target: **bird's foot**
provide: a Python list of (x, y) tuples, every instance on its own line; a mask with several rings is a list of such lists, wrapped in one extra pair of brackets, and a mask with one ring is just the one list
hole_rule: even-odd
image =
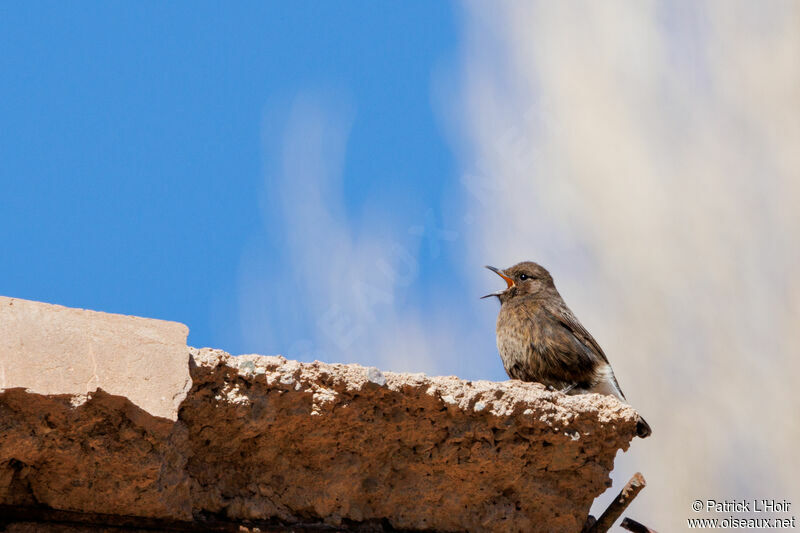
[(560, 392), (564, 394), (569, 394), (577, 385), (577, 383), (574, 383), (561, 389)]

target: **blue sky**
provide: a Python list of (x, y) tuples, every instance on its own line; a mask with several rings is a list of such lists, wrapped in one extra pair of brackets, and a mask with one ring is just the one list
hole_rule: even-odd
[[(234, 353), (253, 351), (285, 354), (296, 338), (313, 337), (314, 322), (287, 302), (298, 279), (285, 274), (298, 269), (286, 253), (286, 232), (269, 230), (281, 222), (271, 175), (281, 166), (280, 153), (291, 103), (310, 94), (338, 113), (346, 107), (347, 137), (342, 157), (339, 216), (355, 233), (378, 218), (413, 251), (418, 270), (396, 305), (425, 305), (428, 292), (445, 287), (458, 290), (459, 280), (448, 274), (447, 240), (423, 242), (426, 221), (431, 231), (442, 225), (442, 197), (457, 179), (453, 153), (446, 140), (434, 88), (436, 76), (454, 62), (457, 44), (456, 15), (447, 3), (408, 2), (396, 3), (349, 2), (342, 4), (284, 2), (163, 4), (115, 2), (75, 5), (34, 2), (0, 6), (0, 124), (0, 246), (5, 252), (0, 267), (1, 294), (105, 311), (181, 321), (190, 326), (190, 345), (219, 347)], [(243, 255), (254, 248), (267, 260), (256, 266), (274, 274), (261, 297), (270, 310), (258, 319), (281, 325), (270, 335), (245, 335), (240, 328)], [(318, 264), (321, 281), (326, 266)]]
[[(675, 530), (692, 497), (790, 497), (798, 492), (795, 455), (800, 304), (798, 237), (800, 214), (798, 91), (800, 80), (798, 3), (777, 1), (764, 4), (741, 2), (582, 2), (105, 3), (0, 3), (0, 295), (179, 321), (190, 326), (189, 344), (230, 351), (369, 364), (385, 369), (505, 380), (493, 338), (498, 303), (477, 298), (503, 284), (480, 266), (535, 259), (549, 269), (563, 298), (607, 353), (626, 396), (654, 427), (654, 436), (619, 457), (620, 478), (642, 469), (650, 485), (630, 511)], [(682, 470), (662, 461), (679, 450)]]

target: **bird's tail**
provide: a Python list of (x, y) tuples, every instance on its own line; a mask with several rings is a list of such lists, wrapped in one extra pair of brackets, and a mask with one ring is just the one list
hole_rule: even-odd
[[(589, 391), (602, 394), (606, 394), (614, 396), (623, 402), (628, 403), (619, 386), (610, 364), (606, 363), (598, 368), (596, 373), (597, 377), (597, 381)], [(645, 438), (651, 435), (652, 431), (648, 423), (640, 415), (637, 422), (637, 435), (641, 438)]]
[(637, 423), (637, 436), (641, 438), (645, 438), (651, 435), (652, 431), (649, 425), (643, 417), (639, 416)]

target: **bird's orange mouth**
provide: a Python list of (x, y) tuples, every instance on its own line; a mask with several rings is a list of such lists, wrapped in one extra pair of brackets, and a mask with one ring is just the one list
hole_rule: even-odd
[(506, 275), (500, 270), (495, 267), (489, 266), (485, 267), (494, 272), (506, 281), (507, 285), (507, 289), (514, 285), (514, 280)]
[(486, 266), (486, 268), (492, 271), (506, 281), (507, 285), (506, 289), (501, 290), (493, 293), (488, 294), (480, 298), (486, 298), (492, 296), (499, 296), (505, 292), (513, 286), (514, 286), (514, 280), (506, 275), (499, 269), (495, 267), (490, 266)]

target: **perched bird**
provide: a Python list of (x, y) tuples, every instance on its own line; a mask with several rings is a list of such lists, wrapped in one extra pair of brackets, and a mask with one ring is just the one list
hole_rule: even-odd
[[(482, 297), (496, 296), (501, 303), (496, 329), (497, 345), (505, 370), (510, 378), (538, 382), (565, 393), (576, 394), (589, 392), (612, 395), (627, 403), (604, 351), (566, 305), (555, 286), (551, 274), (544, 268), (535, 262), (522, 262), (504, 270), (486, 266), (506, 281), (506, 288)], [(637, 425), (637, 435), (643, 438), (651, 435), (651, 428), (641, 416)]]

